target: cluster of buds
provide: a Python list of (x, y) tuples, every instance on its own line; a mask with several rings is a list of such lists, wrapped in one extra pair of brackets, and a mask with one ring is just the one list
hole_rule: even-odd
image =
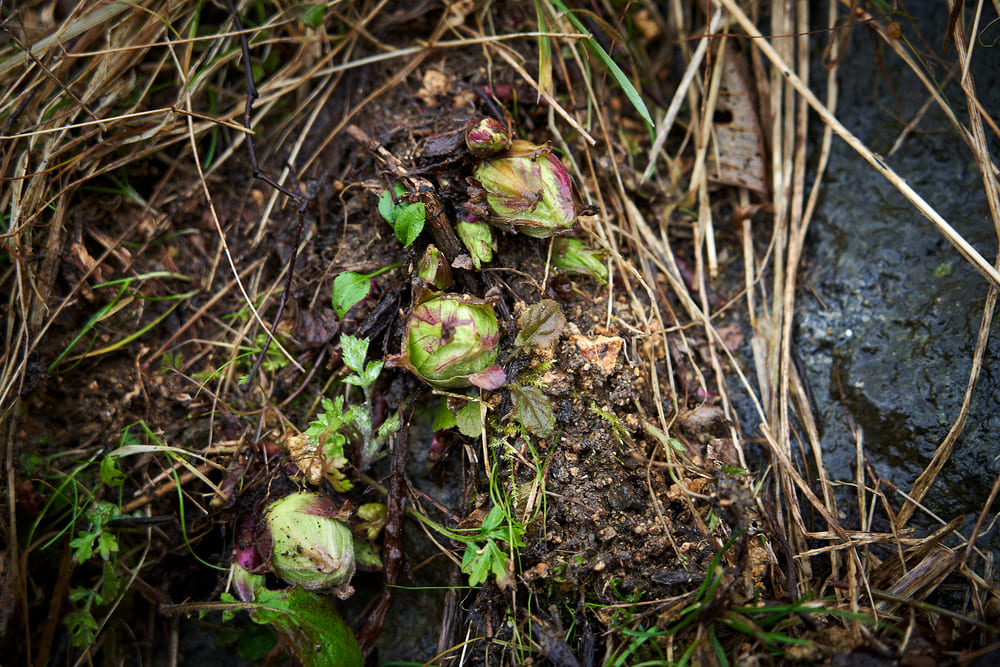
[(522, 140), (512, 140), (508, 129), (498, 121), (488, 118), (471, 122), (466, 131), (467, 147), (473, 155), (482, 159), (469, 182), (471, 199), (469, 207), (476, 217), (506, 231), (517, 232), (537, 238), (548, 238), (571, 230), (584, 209), (573, 182), (565, 168), (548, 144), (538, 145)]
[(504, 370), (496, 363), (500, 336), (499, 325), (491, 303), (467, 295), (439, 293), (424, 289), (420, 291), (413, 307), (407, 316), (401, 354), (388, 357), (387, 366), (406, 368), (427, 384), (440, 389), (452, 389), (474, 386), (489, 390), (497, 389), (505, 380)]

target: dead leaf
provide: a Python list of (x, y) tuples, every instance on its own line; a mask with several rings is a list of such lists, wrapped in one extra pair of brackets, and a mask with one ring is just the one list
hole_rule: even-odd
[[(717, 151), (710, 151), (708, 178), (715, 182), (742, 187), (767, 195), (766, 174), (764, 155), (764, 141), (755, 104), (752, 85), (743, 54), (730, 46), (727, 50), (718, 100), (715, 111), (714, 134)], [(718, 161), (714, 160), (717, 153)]]
[(446, 94), (451, 89), (451, 77), (440, 71), (432, 69), (428, 69), (424, 74), (421, 88), (417, 94), (428, 107), (436, 108), (439, 104), (436, 96)]
[(312, 444), (309, 437), (302, 435), (292, 435), (287, 442), (287, 446), (290, 458), (304, 475), (310, 484), (317, 485), (322, 481), (325, 471), (324, 459), (319, 447)]
[(580, 355), (592, 363), (605, 379), (614, 371), (619, 355), (624, 344), (624, 340), (620, 337), (596, 336), (589, 338), (580, 334), (576, 334), (568, 339), (579, 348)]

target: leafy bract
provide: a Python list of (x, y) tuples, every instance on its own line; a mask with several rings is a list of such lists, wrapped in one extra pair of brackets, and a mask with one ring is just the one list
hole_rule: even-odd
[[(297, 587), (281, 590), (272, 590), (260, 585), (254, 590), (255, 604), (250, 613), (252, 619), (259, 624), (268, 624), (282, 640), (284, 644), (304, 667), (363, 667), (364, 661), (359, 645), (351, 630), (338, 614), (331, 599), (320, 594)], [(236, 602), (233, 597), (225, 593), (222, 600)]]
[(547, 437), (553, 432), (555, 425), (555, 418), (549, 400), (538, 387), (515, 384), (511, 386), (511, 397), (513, 401), (515, 414), (522, 425), (529, 432), (540, 437)]
[(550, 299), (546, 299), (527, 307), (518, 319), (518, 332), (515, 342), (515, 347), (524, 348), (530, 345), (536, 347), (548, 347), (555, 342), (566, 324), (566, 320), (558, 303)]
[(460, 432), (467, 437), (478, 438), (482, 433), (483, 425), (480, 410), (480, 403), (473, 401), (469, 401), (455, 413), (455, 419)]

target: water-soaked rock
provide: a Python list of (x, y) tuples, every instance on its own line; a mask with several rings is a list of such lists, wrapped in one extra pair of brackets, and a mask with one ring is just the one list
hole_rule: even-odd
[[(853, 480), (854, 443), (848, 424), (862, 427), (865, 451), (875, 471), (908, 492), (957, 417), (967, 383), (988, 286), (947, 241), (892, 186), (841, 140), (835, 139), (821, 203), (808, 234), (806, 283), (798, 301), (796, 336), (816, 401), (826, 460), (834, 479)], [(936, 106), (887, 162), (990, 261), (995, 256), (997, 243), (974, 157)], [(841, 94), (836, 115), (874, 151), (886, 157), (903, 126), (929, 96), (913, 74), (886, 48), (881, 55), (894, 91), (876, 67), (872, 40), (857, 31), (841, 70)], [(995, 324), (965, 431), (925, 502), (944, 518), (979, 512), (1000, 469), (996, 446), (1000, 423), (1000, 325)], [(996, 109), (1000, 100), (1000, 51), (977, 49), (973, 73), (984, 108)], [(948, 19), (944, 3), (907, 3), (934, 49), (942, 43), (938, 35)], [(965, 118), (965, 101), (954, 83), (945, 90), (960, 118)], [(992, 549), (1000, 547), (1000, 541), (993, 537)], [(991, 150), (998, 154), (994, 136)]]

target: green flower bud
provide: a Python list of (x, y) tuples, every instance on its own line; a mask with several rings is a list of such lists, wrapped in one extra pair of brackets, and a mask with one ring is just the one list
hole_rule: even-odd
[(447, 289), (452, 281), (451, 271), (446, 259), (437, 247), (431, 244), (426, 249), (418, 264), (416, 275), (439, 290)]
[(344, 600), (354, 592), (349, 583), (355, 572), (354, 544), (350, 527), (338, 517), (342, 515), (329, 498), (314, 492), (298, 492), (286, 496), (270, 504), (263, 515), (266, 529), (261, 541), (262, 550), (270, 555), (270, 564), (273, 571), (286, 582), (310, 590), (331, 589)]
[(537, 238), (546, 238), (571, 230), (580, 211), (579, 200), (573, 182), (562, 163), (547, 146), (536, 146), (526, 141), (516, 140), (508, 152), (496, 158), (483, 161), (475, 170), (470, 189), (472, 204), (488, 222), (507, 231), (515, 231)]
[(491, 390), (498, 388), (506, 380), (502, 368), (495, 364), (498, 352), (499, 337), (499, 325), (492, 306), (487, 302), (464, 295), (444, 294), (420, 299), (407, 318), (401, 354), (391, 356), (386, 362), (390, 366), (407, 368), (430, 386), (445, 389), (453, 389), (472, 385)]
[(489, 263), (492, 259), (495, 246), (492, 229), (489, 225), (477, 219), (473, 214), (468, 214), (464, 220), (458, 222), (455, 227), (458, 236), (470, 254), (475, 269), (479, 270), (482, 264)]
[(507, 127), (503, 123), (493, 118), (488, 117), (470, 121), (466, 129), (466, 144), (469, 150), (475, 157), (482, 158), (491, 157), (508, 149), (511, 145), (511, 136)]

